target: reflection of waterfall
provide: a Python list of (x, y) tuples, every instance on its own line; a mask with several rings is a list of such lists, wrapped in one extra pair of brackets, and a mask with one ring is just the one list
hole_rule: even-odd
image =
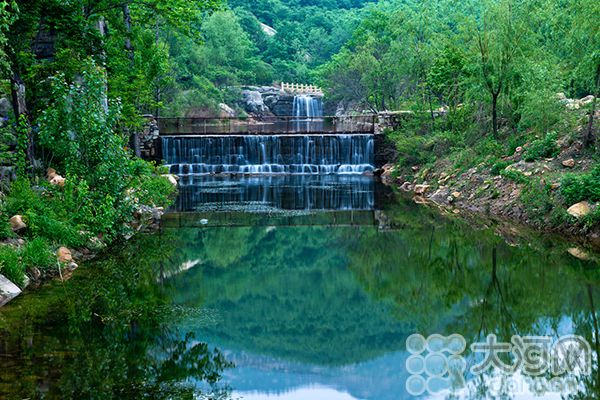
[(320, 97), (314, 97), (307, 95), (298, 95), (294, 97), (293, 106), (293, 113), (296, 131), (304, 132), (319, 131), (323, 122), (322, 118), (323, 116), (323, 104)]
[(266, 211), (279, 210), (372, 210), (375, 206), (375, 182), (371, 177), (352, 175), (283, 175), (281, 176), (242, 176), (233, 178), (220, 176), (188, 176), (181, 179), (180, 191), (174, 209), (183, 212), (202, 210), (220, 211), (225, 210)]
[(229, 173), (254, 174), (359, 174), (372, 171), (374, 162), (374, 136), (369, 134), (361, 135), (345, 135), (316, 135), (248, 136), (194, 137), (162, 137), (163, 157), (171, 172), (180, 176)]

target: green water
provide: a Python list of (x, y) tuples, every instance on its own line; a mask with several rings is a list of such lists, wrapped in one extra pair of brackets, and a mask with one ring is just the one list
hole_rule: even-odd
[[(412, 398), (406, 391), (406, 338), (411, 334), (462, 334), (470, 345), (493, 333), (506, 342), (514, 335), (581, 335), (595, 347), (597, 307), (600, 302), (600, 271), (595, 261), (581, 261), (566, 253), (571, 245), (554, 237), (544, 237), (452, 216), (442, 216), (438, 211), (414, 204), (410, 199), (398, 198), (370, 211), (316, 211), (283, 216), (236, 213), (170, 215), (163, 233), (142, 237), (79, 269), (67, 284), (57, 282), (21, 297), (0, 311), (0, 399), (42, 398), (105, 399), (111, 398), (380, 399)], [(460, 398), (483, 398), (492, 392), (485, 378), (467, 376), (468, 388), (455, 393)], [(591, 376), (578, 376), (581, 398), (594, 398), (598, 387), (596, 362)], [(556, 398), (547, 393), (539, 398)]]

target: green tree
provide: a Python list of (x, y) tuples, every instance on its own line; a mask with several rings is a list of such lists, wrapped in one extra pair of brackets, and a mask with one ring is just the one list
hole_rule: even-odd
[(492, 132), (494, 137), (498, 137), (499, 124), (498, 117), (499, 101), (502, 95), (507, 93), (514, 79), (515, 67), (519, 61), (519, 57), (522, 51), (521, 45), (526, 34), (526, 30), (521, 15), (522, 10), (514, 0), (502, 0), (496, 3), (491, 2), (485, 3), (485, 8), (481, 16), (481, 21), (477, 23), (475, 32), (476, 48), (479, 84), (486, 92), (489, 98), (490, 105)]

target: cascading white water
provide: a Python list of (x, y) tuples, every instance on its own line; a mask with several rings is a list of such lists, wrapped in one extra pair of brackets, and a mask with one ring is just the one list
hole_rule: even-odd
[(323, 122), (322, 120), (323, 114), (323, 103), (321, 97), (314, 97), (307, 95), (298, 95), (294, 97), (293, 104), (293, 109), (292, 113), (295, 118), (295, 127), (297, 132), (305, 132), (318, 131)]
[(301, 117), (316, 118), (323, 117), (323, 104), (321, 99), (317, 97), (313, 97), (308, 95), (298, 95), (294, 97), (293, 106), (293, 115), (296, 117)]
[(171, 172), (178, 175), (227, 174), (359, 174), (373, 171), (374, 157), (374, 136), (369, 134), (359, 135), (341, 135), (306, 135), (204, 137), (162, 137), (163, 157)]

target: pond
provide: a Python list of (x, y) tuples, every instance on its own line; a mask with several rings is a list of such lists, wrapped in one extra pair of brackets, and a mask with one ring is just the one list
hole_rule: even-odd
[[(598, 327), (596, 306), (600, 303), (600, 270), (594, 260), (583, 261), (568, 254), (573, 245), (554, 237), (538, 235), (512, 227), (443, 212), (393, 193), (367, 176), (224, 178), (206, 177), (184, 183), (181, 194), (159, 234), (141, 236), (79, 269), (67, 283), (55, 282), (22, 297), (0, 310), (0, 399), (57, 398), (356, 399), (477, 398), (506, 395), (522, 398), (598, 397)], [(523, 357), (543, 367), (536, 374), (524, 367), (502, 375), (497, 365), (482, 371), (472, 370), (486, 359), (470, 345), (487, 342), (491, 334), (514, 347), (497, 358), (505, 365), (516, 364), (520, 338), (529, 345), (532, 338), (549, 338), (548, 358), (538, 348)], [(574, 338), (589, 345), (567, 369), (552, 368), (557, 339)]]

